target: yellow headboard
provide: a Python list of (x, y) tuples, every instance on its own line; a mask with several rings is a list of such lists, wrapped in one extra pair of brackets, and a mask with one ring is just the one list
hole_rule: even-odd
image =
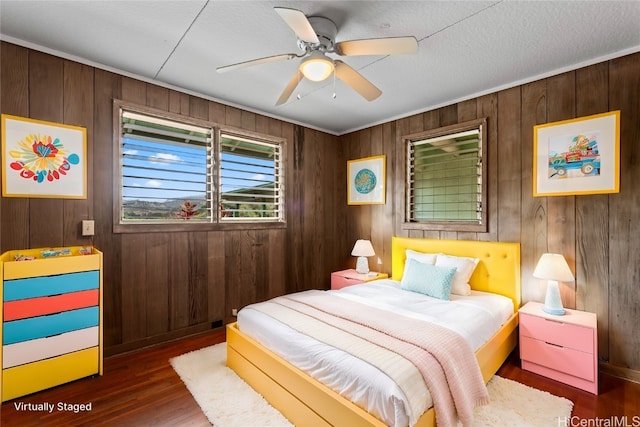
[(392, 241), (392, 279), (401, 280), (403, 274), (406, 257), (406, 249), (429, 253), (442, 253), (450, 255), (478, 258), (479, 263), (470, 279), (471, 288), (475, 290), (496, 293), (512, 299), (515, 311), (519, 309), (521, 300), (520, 247), (519, 243), (496, 242), (453, 240), (423, 239), (399, 237), (393, 236)]

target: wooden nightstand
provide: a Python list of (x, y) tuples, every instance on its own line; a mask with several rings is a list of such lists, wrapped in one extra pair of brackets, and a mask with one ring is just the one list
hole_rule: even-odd
[(357, 273), (355, 269), (348, 269), (341, 271), (333, 272), (331, 275), (331, 289), (334, 290), (353, 285), (361, 284), (370, 281), (388, 278), (388, 273), (371, 272), (364, 274)]
[(534, 302), (529, 302), (519, 310), (520, 354), (523, 369), (545, 376), (598, 395), (597, 316), (593, 313), (567, 309), (564, 316), (549, 315), (542, 310), (543, 304)]

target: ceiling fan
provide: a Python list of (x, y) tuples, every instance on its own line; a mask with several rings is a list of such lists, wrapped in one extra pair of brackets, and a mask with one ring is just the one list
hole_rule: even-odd
[(336, 24), (328, 18), (317, 16), (308, 17), (301, 11), (289, 8), (275, 7), (276, 11), (297, 36), (297, 44), (302, 53), (290, 53), (260, 58), (234, 64), (218, 67), (217, 72), (222, 73), (250, 66), (272, 62), (302, 58), (299, 66), (295, 74), (288, 83), (275, 105), (280, 105), (286, 102), (294, 91), (303, 77), (313, 81), (323, 81), (334, 73), (334, 77), (340, 79), (369, 101), (373, 101), (381, 95), (381, 91), (357, 71), (342, 61), (328, 57), (327, 54), (336, 54), (340, 56), (369, 55), (410, 54), (417, 52), (417, 40), (414, 36), (351, 40), (335, 43), (335, 39), (338, 30)]

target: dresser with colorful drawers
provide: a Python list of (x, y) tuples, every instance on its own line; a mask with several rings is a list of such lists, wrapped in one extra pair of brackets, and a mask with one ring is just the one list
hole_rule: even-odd
[(0, 391), (2, 402), (91, 375), (102, 375), (102, 253), (92, 247), (66, 247), (68, 248), (36, 249), (6, 252), (0, 258), (1, 297), (0, 316), (2, 321), (0, 361), (2, 366)]

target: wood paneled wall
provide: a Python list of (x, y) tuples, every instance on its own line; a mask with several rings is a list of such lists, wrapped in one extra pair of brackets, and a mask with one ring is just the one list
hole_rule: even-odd
[[(86, 127), (88, 139), (88, 198), (83, 200), (4, 198), (0, 200), (0, 248), (2, 252), (14, 249), (93, 244), (104, 253), (104, 336), (106, 354), (114, 354), (211, 328), (213, 322), (231, 320), (231, 309), (291, 291), (328, 287), (330, 272), (342, 267), (342, 254), (350, 251), (349, 245), (343, 238), (346, 232), (345, 150), (337, 137), (214, 102), (11, 44), (2, 42), (0, 49), (0, 109), (2, 113)], [(113, 234), (113, 99), (120, 99), (141, 105), (286, 139), (285, 162), (286, 228), (194, 232)], [(82, 237), (79, 225), (83, 219), (95, 219), (95, 237)]]
[[(392, 235), (449, 239), (508, 241), (521, 242), (523, 300), (544, 300), (545, 285), (531, 276), (534, 268), (542, 252), (558, 252), (564, 255), (576, 277), (575, 287), (563, 286), (563, 305), (598, 313), (599, 356), (608, 370), (640, 381), (640, 338), (636, 326), (640, 320), (640, 166), (640, 54), (637, 53), (387, 123), (342, 136), (348, 149), (347, 159), (383, 154), (387, 155), (387, 203), (383, 205), (348, 207), (349, 240), (370, 237), (383, 263), (381, 270), (390, 271), (390, 240)], [(489, 212), (488, 233), (420, 231), (403, 229), (405, 156), (401, 138), (405, 135), (486, 116), (488, 124), (488, 207)], [(621, 109), (620, 155), (620, 193), (608, 195), (532, 197), (533, 126), (540, 124), (605, 112)]]
[[(371, 268), (387, 272), (391, 269), (391, 235), (522, 242), (523, 300), (542, 300), (545, 287), (530, 276), (539, 256), (545, 251), (563, 252), (576, 276), (575, 289), (563, 289), (564, 305), (597, 312), (599, 325), (599, 356), (611, 370), (637, 379), (640, 368), (640, 337), (633, 331), (640, 317), (640, 228), (636, 224), (640, 214), (640, 97), (640, 54), (630, 55), (337, 137), (4, 42), (0, 46), (0, 112), (87, 127), (88, 141), (88, 198), (83, 200), (0, 198), (0, 251), (25, 248), (93, 244), (104, 252), (105, 326), (106, 353), (112, 354), (167, 340), (210, 328), (212, 322), (230, 320), (231, 309), (287, 292), (328, 286), (329, 272), (353, 265), (349, 250), (357, 238), (371, 238), (376, 252)], [(202, 232), (113, 234), (112, 230), (113, 176), (113, 98), (286, 139), (286, 228), (264, 230), (254, 229)], [(403, 229), (404, 158), (401, 136), (482, 117), (488, 118), (489, 222), (487, 233), (434, 232)], [(621, 190), (620, 194), (539, 198), (532, 197), (533, 125), (621, 109)], [(346, 160), (380, 154), (387, 155), (387, 201), (384, 205), (346, 206)], [(80, 222), (84, 219), (95, 219), (95, 237), (81, 237)]]

